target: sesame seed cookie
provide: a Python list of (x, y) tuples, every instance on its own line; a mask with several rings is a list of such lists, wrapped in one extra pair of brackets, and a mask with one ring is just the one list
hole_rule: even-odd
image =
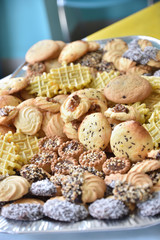
[(150, 135), (146, 129), (139, 123), (135, 121), (131, 120), (132, 121), (127, 121), (119, 124), (116, 126), (112, 132), (110, 141), (111, 147), (112, 150), (116, 157), (124, 157), (129, 159), (133, 162), (141, 161), (146, 158), (149, 151), (153, 148), (153, 144), (152, 139)]
[(151, 94), (152, 90), (152, 88), (149, 82), (145, 79), (137, 74), (127, 74), (125, 75), (121, 75), (115, 78), (105, 87), (104, 92), (105, 95), (107, 99), (113, 102), (117, 103), (121, 103), (128, 104), (144, 100), (145, 99)]
[(94, 113), (85, 117), (80, 126), (78, 130), (78, 134), (79, 140), (88, 150), (91, 149), (97, 149), (104, 150), (107, 146), (110, 140), (111, 130), (111, 129), (110, 125), (105, 117), (102, 113)]

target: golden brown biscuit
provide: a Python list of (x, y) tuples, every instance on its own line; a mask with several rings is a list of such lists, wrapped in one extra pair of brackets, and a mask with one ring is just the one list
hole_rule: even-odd
[(31, 106), (27, 106), (20, 109), (18, 114), (14, 121), (14, 126), (15, 124), (16, 128), (21, 130), (23, 134), (24, 133), (29, 135), (33, 135), (35, 134), (40, 130), (42, 122), (43, 116), (41, 112), (35, 107)]
[(63, 131), (64, 123), (61, 117), (61, 114), (59, 113), (55, 114), (53, 114), (48, 122), (48, 123), (45, 128), (43, 126), (43, 129), (47, 137), (52, 137), (57, 136), (62, 137), (66, 137), (65, 133)]
[(71, 94), (63, 103), (60, 108), (61, 116), (64, 122), (69, 122), (73, 120), (78, 119), (89, 110), (91, 104), (88, 98), (81, 94)]
[(100, 48), (100, 44), (94, 41), (89, 41), (88, 44), (88, 50), (89, 52), (96, 51)]
[(137, 65), (135, 66), (134, 66), (128, 69), (126, 73), (129, 74), (129, 73), (134, 74), (144, 75), (145, 74), (152, 73), (153, 70), (151, 66), (143, 65)]
[(6, 177), (4, 180), (0, 181), (0, 201), (6, 201), (4, 202), (11, 201), (12, 201), (20, 198), (26, 194), (28, 193), (30, 186), (29, 182), (24, 178), (20, 176), (8, 176), (10, 177)]
[(120, 39), (116, 38), (118, 39), (113, 39), (110, 41), (108, 41), (104, 47), (104, 50), (107, 51), (115, 50), (122, 51), (120, 50), (125, 51), (128, 49), (127, 43), (121, 39)]
[(10, 94), (15, 93), (23, 89), (28, 85), (28, 80), (27, 82), (26, 78), (22, 77), (19, 77), (15, 78), (11, 78), (8, 80), (9, 79), (4, 79), (0, 81), (0, 95), (6, 95)]
[(148, 97), (151, 93), (152, 92), (152, 88), (149, 82), (144, 78), (136, 74), (125, 74), (127, 75), (122, 75), (115, 78), (105, 87), (104, 92), (105, 95), (107, 99), (113, 102), (118, 103), (122, 103), (126, 104), (142, 101)]
[(145, 173), (150, 172), (156, 170), (160, 168), (160, 161), (156, 160), (144, 160), (141, 162), (139, 162), (134, 165), (130, 170), (129, 172), (140, 172)]
[(47, 128), (48, 123), (51, 119), (54, 114), (55, 113), (48, 112), (44, 112), (42, 113), (43, 115), (42, 125), (41, 128), (44, 133), (45, 133)]
[(140, 114), (133, 106), (129, 106), (120, 104), (116, 104), (113, 108), (108, 108), (104, 113), (104, 115), (108, 118), (114, 119), (120, 121), (126, 121), (131, 120), (140, 121)]
[(145, 47), (150, 46), (152, 46), (152, 44), (149, 40), (145, 39), (139, 39), (138, 42), (138, 44), (143, 51), (144, 51)]
[(78, 136), (79, 140), (88, 150), (91, 149), (97, 149), (104, 150), (107, 146), (110, 140), (111, 133), (111, 129), (110, 125), (105, 117), (102, 113), (94, 113), (85, 117), (80, 126), (78, 130)]
[(129, 159), (133, 162), (141, 161), (147, 157), (148, 152), (152, 149), (153, 149), (153, 142), (151, 137), (147, 130), (139, 123), (135, 121), (132, 120), (130, 121), (123, 122), (117, 125), (112, 132), (110, 141), (111, 147), (112, 150), (116, 157), (124, 157)]
[(58, 61), (57, 57), (56, 59), (53, 59), (47, 60), (44, 62), (45, 66), (46, 72), (49, 73), (51, 69), (56, 68), (58, 68), (62, 66)]
[(69, 95), (61, 94), (59, 95), (58, 95), (53, 98), (54, 100), (62, 105), (63, 103)]
[(80, 95), (78, 94), (83, 95), (84, 95), (88, 98), (90, 99), (88, 100), (96, 99), (101, 101), (105, 104), (107, 105), (107, 101), (106, 97), (105, 97), (103, 92), (99, 90), (91, 88), (87, 88), (80, 90), (73, 93), (71, 94), (73, 95), (77, 95), (75, 94)]
[(2, 125), (6, 125), (10, 124), (17, 115), (18, 113), (18, 109), (16, 107), (12, 106), (6, 106), (1, 108), (0, 109), (0, 124)]
[(27, 62), (32, 64), (36, 62), (40, 62), (46, 60), (50, 58), (56, 58), (59, 54), (60, 47), (59, 46), (55, 41), (51, 40), (43, 40), (36, 43), (32, 46), (31, 47), (27, 52), (25, 56), (25, 58)]
[(60, 52), (66, 45), (66, 43), (62, 41), (58, 40), (59, 41), (55, 41), (59, 46), (60, 48)]
[(52, 98), (44, 97), (36, 97), (34, 100), (34, 105), (40, 109), (41, 110), (48, 111), (54, 113), (56, 113), (60, 111), (60, 107), (61, 105)]
[(16, 106), (20, 104), (21, 102), (22, 101), (18, 98), (14, 96), (10, 95), (4, 95), (0, 96), (0, 108), (4, 107), (5, 106)]
[(107, 185), (110, 185), (114, 187), (116, 183), (121, 182), (123, 183), (126, 182), (129, 184), (133, 185), (133, 186), (145, 188), (148, 187), (152, 187), (153, 185), (151, 178), (146, 174), (142, 173), (134, 172), (129, 172), (131, 173), (123, 174), (118, 173), (116, 174), (110, 174), (110, 175), (105, 177), (105, 180), (104, 180)]
[(152, 59), (150, 59), (147, 63), (147, 65), (152, 67), (159, 68), (160, 68), (160, 61), (156, 61)]
[(80, 121), (74, 120), (70, 122), (64, 124), (63, 131), (67, 137), (67, 138), (71, 139), (75, 139), (78, 140), (78, 129), (81, 123)]
[(91, 105), (87, 113), (88, 114), (94, 113), (95, 112), (99, 112), (104, 113), (107, 109), (107, 104), (106, 104), (100, 100), (96, 99), (90, 99)]
[(31, 99), (28, 99), (20, 103), (17, 107), (19, 110), (23, 108), (29, 106), (27, 107), (31, 106), (35, 106), (34, 102), (34, 98), (29, 98)]
[(72, 42), (66, 45), (62, 50), (59, 56), (58, 60), (60, 63), (64, 63), (64, 62), (68, 64), (68, 63), (73, 62), (81, 57), (88, 52), (88, 43), (84, 41), (80, 40), (78, 40), (73, 42)]
[(85, 203), (90, 203), (95, 201), (96, 200), (104, 197), (104, 194), (106, 190), (106, 186), (104, 180), (101, 178), (90, 173), (86, 172), (85, 172), (83, 176), (84, 180), (83, 179), (82, 192), (82, 202)]

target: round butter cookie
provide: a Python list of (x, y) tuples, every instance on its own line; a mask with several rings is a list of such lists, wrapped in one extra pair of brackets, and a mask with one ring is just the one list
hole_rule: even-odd
[(59, 54), (60, 48), (58, 44), (55, 41), (51, 40), (43, 40), (36, 43), (32, 46), (31, 47), (27, 52), (25, 56), (25, 58), (27, 62), (32, 64), (36, 62), (41, 62), (48, 59), (52, 58), (56, 58)]
[(112, 150), (116, 157), (124, 157), (129, 159), (133, 162), (141, 161), (147, 157), (148, 152), (152, 149), (153, 149), (153, 144), (152, 139), (150, 135), (146, 129), (139, 123), (135, 121), (131, 120), (132, 121), (127, 121), (119, 124), (116, 126), (112, 132), (110, 141), (111, 147)]
[(65, 62), (67, 64), (71, 62), (73, 62), (81, 57), (88, 52), (88, 43), (84, 41), (80, 40), (79, 40), (72, 42), (66, 45), (62, 50), (59, 56), (58, 61), (61, 63)]
[(79, 140), (88, 150), (91, 149), (97, 149), (104, 150), (107, 146), (110, 140), (111, 132), (111, 127), (104, 115), (101, 113), (94, 113), (85, 117), (80, 126), (78, 130), (78, 136)]
[(20, 109), (20, 110), (14, 121), (14, 125), (15, 125), (17, 129), (19, 129), (24, 133), (29, 135), (33, 135), (37, 133), (40, 130), (42, 122), (43, 116), (41, 112), (35, 107), (31, 106), (27, 106)]
[(20, 104), (21, 102), (22, 101), (18, 98), (14, 96), (10, 95), (3, 95), (1, 96), (0, 97), (0, 108), (7, 106), (16, 106)]
[(140, 101), (142, 101), (148, 97), (151, 93), (152, 92), (152, 88), (149, 82), (145, 79), (137, 74), (125, 74), (127, 75), (122, 75), (115, 78), (111, 81), (109, 83), (105, 88), (104, 91), (104, 93), (107, 99), (113, 102), (117, 103), (128, 104)]

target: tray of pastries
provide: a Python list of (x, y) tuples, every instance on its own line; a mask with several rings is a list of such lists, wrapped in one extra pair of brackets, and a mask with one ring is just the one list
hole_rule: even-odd
[(12, 75), (0, 80), (0, 206), (1, 210), (0, 221), (0, 232), (12, 233), (63, 232), (101, 231), (124, 230), (152, 226), (160, 223), (160, 40), (145, 36), (129, 36), (88, 42), (84, 40), (78, 40), (67, 44), (61, 41), (43, 40), (36, 43), (26, 52), (25, 61)]

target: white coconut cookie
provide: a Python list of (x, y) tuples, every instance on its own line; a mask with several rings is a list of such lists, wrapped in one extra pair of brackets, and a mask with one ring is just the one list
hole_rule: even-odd
[(80, 126), (78, 130), (78, 136), (79, 140), (88, 150), (91, 149), (97, 149), (104, 150), (107, 146), (110, 140), (111, 132), (111, 127), (104, 115), (101, 113), (94, 113), (85, 117)]

